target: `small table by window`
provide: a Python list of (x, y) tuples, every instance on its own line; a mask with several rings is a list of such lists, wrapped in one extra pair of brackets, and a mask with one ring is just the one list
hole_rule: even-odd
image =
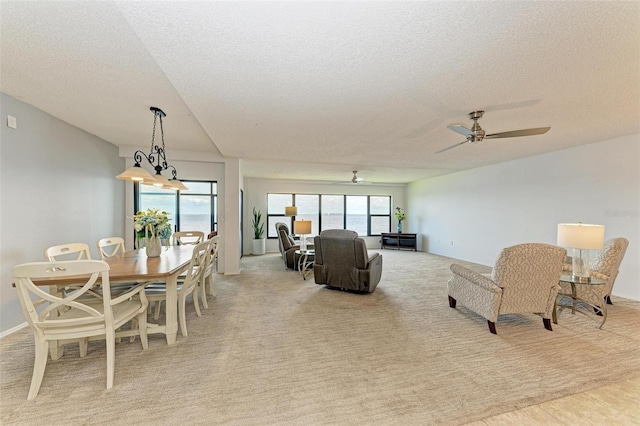
[(295, 253), (298, 259), (298, 269), (304, 280), (306, 280), (306, 276), (313, 271), (313, 267), (315, 256), (315, 250), (306, 250), (304, 251), (300, 250), (296, 250)]
[(571, 294), (558, 294), (553, 312), (553, 322), (557, 325), (557, 316), (556, 309), (562, 309), (569, 306), (558, 305), (557, 302), (558, 298), (567, 297), (571, 299), (571, 309), (573, 315), (577, 311), (588, 315), (588, 312), (577, 309), (577, 302), (580, 302), (592, 308), (597, 312), (599, 311), (602, 315), (602, 321), (599, 327), (601, 329), (606, 320), (607, 316), (606, 302), (603, 299), (600, 306), (595, 305), (577, 296), (576, 286), (583, 286), (584, 289), (591, 292), (599, 298), (601, 293), (597, 290), (597, 286), (601, 286), (606, 285), (607, 281), (594, 277), (590, 277), (590, 281), (586, 282), (577, 281), (570, 275), (565, 275), (563, 274), (560, 279), (561, 282), (568, 283), (571, 285)]

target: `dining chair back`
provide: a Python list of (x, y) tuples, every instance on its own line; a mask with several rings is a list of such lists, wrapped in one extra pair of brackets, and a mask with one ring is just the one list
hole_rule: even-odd
[[(201, 316), (198, 300), (198, 292), (196, 290), (206, 267), (207, 259), (210, 255), (210, 240), (205, 240), (194, 247), (191, 259), (185, 275), (180, 277), (178, 285), (178, 313), (180, 329), (183, 336), (187, 336), (186, 313), (186, 299), (191, 293), (193, 296), (193, 301), (197, 316)], [(146, 290), (146, 295), (148, 300), (156, 304), (154, 318), (158, 320), (160, 303), (166, 300), (166, 284), (161, 283), (147, 285)]]
[[(134, 318), (138, 320), (141, 343), (144, 349), (148, 348), (146, 314), (148, 303), (144, 293), (144, 286), (140, 285), (126, 293), (114, 298), (110, 296), (109, 266), (106, 262), (99, 260), (73, 260), (67, 261), (26, 263), (13, 267), (13, 276), (23, 311), (35, 337), (35, 359), (32, 380), (27, 399), (31, 400), (38, 394), (46, 366), (49, 343), (56, 344), (60, 340), (70, 339), (75, 340), (95, 336), (106, 337), (107, 367), (107, 390), (113, 386), (115, 362), (115, 330)], [(59, 278), (87, 275), (86, 282), (78, 284), (75, 291), (65, 294), (51, 294), (34, 284), (34, 281), (50, 278)], [(99, 284), (102, 288), (103, 297), (93, 297)]]
[(46, 248), (44, 254), (46, 259), (50, 261), (92, 259), (88, 245), (84, 243), (69, 243), (66, 244), (57, 245)]
[(199, 283), (200, 297), (201, 297), (204, 308), (208, 309), (208, 303), (206, 298), (207, 294), (207, 285), (209, 286), (209, 295), (215, 296), (215, 290), (213, 286), (214, 273), (216, 266), (217, 257), (220, 244), (220, 236), (215, 236), (208, 240), (210, 244), (208, 251), (209, 255), (207, 257)]
[(172, 239), (173, 245), (185, 245), (189, 244), (196, 245), (200, 243), (204, 240), (204, 232), (200, 231), (181, 231), (173, 233)]
[(102, 260), (125, 252), (124, 239), (120, 237), (111, 237), (107, 238), (103, 238), (97, 241), (97, 246)]

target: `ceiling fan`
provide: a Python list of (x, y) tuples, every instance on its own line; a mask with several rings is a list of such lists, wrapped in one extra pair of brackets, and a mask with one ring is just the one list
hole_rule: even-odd
[(365, 180), (362, 178), (357, 176), (357, 171), (353, 171), (353, 176), (351, 180), (351, 183), (358, 184), (363, 182)]
[(452, 125), (446, 126), (450, 129), (467, 137), (465, 141), (459, 143), (436, 152), (436, 154), (446, 151), (466, 143), (478, 143), (485, 139), (516, 137), (537, 135), (546, 133), (551, 127), (547, 127), (524, 129), (490, 134), (486, 134), (484, 130), (480, 127), (478, 121), (483, 115), (485, 111), (479, 110), (468, 114), (469, 118), (473, 121), (473, 126), (469, 129), (461, 125)]

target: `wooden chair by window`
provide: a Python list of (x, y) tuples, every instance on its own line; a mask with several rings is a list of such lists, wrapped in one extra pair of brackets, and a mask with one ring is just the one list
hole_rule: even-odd
[[(141, 284), (125, 294), (112, 299), (110, 295), (109, 266), (106, 262), (95, 260), (72, 260), (68, 261), (28, 263), (16, 266), (13, 270), (13, 275), (23, 311), (35, 336), (35, 359), (32, 380), (27, 399), (32, 400), (39, 392), (47, 362), (47, 351), (49, 344), (66, 339), (85, 339), (91, 337), (106, 338), (107, 366), (107, 389), (113, 388), (115, 361), (115, 333), (118, 328), (135, 317), (138, 321), (141, 342), (144, 350), (148, 348), (146, 313), (148, 303)], [(33, 280), (51, 277), (55, 278), (90, 274), (89, 279), (74, 292), (61, 296), (50, 294), (34, 284)], [(101, 282), (104, 296), (100, 299), (88, 296), (90, 290), (94, 289)], [(36, 310), (37, 306), (47, 304), (44, 308)]]
[(179, 232), (175, 232), (172, 237), (172, 241), (173, 245), (185, 245), (189, 244), (196, 245), (204, 240), (204, 232), (198, 231), (181, 231)]

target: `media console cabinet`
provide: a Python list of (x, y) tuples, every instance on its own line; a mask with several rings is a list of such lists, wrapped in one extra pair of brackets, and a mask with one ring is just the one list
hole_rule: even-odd
[(417, 234), (413, 233), (381, 233), (381, 249), (389, 248), (393, 249), (402, 250), (412, 250), (417, 251)]

